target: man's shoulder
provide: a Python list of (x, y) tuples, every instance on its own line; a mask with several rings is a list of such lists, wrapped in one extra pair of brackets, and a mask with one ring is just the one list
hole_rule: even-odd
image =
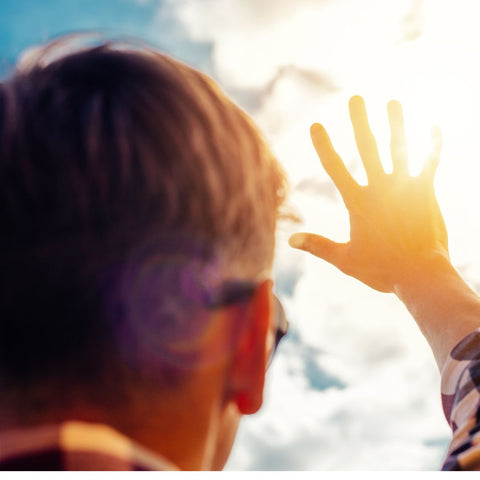
[(108, 425), (70, 421), (59, 424), (43, 425), (0, 432), (0, 470), (75, 470), (92, 470), (96, 471), (105, 470), (130, 471), (151, 470), (177, 470), (174, 465), (162, 457), (144, 448)]

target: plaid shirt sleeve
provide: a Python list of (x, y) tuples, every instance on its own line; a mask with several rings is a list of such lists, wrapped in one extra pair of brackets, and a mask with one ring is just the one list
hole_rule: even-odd
[(441, 385), (442, 401), (444, 412), (448, 422), (454, 434), (441, 470), (480, 470), (480, 329), (477, 329), (462, 340), (452, 351), (443, 368)]

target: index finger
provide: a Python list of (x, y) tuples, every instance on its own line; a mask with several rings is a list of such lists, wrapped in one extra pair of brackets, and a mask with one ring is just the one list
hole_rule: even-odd
[(360, 187), (351, 175), (340, 157), (334, 149), (327, 133), (323, 126), (319, 124), (313, 124), (310, 131), (313, 144), (324, 168), (338, 189), (342, 197), (346, 203)]

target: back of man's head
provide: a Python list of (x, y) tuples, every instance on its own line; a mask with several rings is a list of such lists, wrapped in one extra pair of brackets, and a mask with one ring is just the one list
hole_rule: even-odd
[(174, 388), (195, 362), (195, 344), (205, 328), (205, 308), (226, 282), (259, 282), (272, 265), (275, 220), (285, 187), (284, 175), (250, 120), (204, 75), (164, 55), (142, 48), (109, 43), (77, 49), (77, 39), (60, 40), (25, 57), (15, 73), (0, 85), (0, 247), (0, 379), (3, 401), (11, 400), (20, 408), (41, 410), (75, 403), (79, 398), (90, 403), (110, 405), (124, 401), (126, 383), (146, 384), (153, 376), (162, 389)]

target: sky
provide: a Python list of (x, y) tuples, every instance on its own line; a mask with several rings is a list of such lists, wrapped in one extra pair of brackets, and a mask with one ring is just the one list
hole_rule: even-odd
[(312, 122), (322, 122), (338, 151), (359, 182), (366, 182), (348, 120), (347, 98), (355, 94), (364, 95), (385, 166), (390, 169), (385, 103), (394, 97), (403, 103), (411, 155), (411, 173), (417, 172), (428, 151), (431, 126), (440, 125), (444, 146), (435, 189), (448, 226), (451, 260), (475, 290), (480, 290), (480, 228), (476, 206), (479, 202), (480, 146), (480, 70), (478, 66), (480, 4), (475, 0), (175, 0), (43, 0), (1, 0), (0, 5), (0, 71), (8, 72), (23, 49), (66, 32), (97, 29), (110, 35), (139, 37), (210, 75), (255, 119), (287, 172), (291, 185), (287, 208), (299, 218), (299, 223), (283, 222), (278, 227), (274, 274), (277, 292), (284, 304), (292, 327), (268, 373), (264, 406), (258, 414), (243, 419), (227, 470), (438, 470), (451, 437), (441, 409), (439, 373), (427, 344), (403, 305), (392, 295), (381, 294), (344, 275), (321, 260), (288, 247), (287, 238), (296, 231), (313, 231), (342, 242), (349, 239), (348, 218), (340, 197), (316, 157), (307, 132)]

